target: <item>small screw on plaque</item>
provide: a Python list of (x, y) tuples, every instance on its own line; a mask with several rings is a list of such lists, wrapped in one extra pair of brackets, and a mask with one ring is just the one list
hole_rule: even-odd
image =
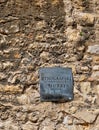
[(72, 70), (71, 68), (55, 67), (44, 67), (46, 68), (41, 68), (39, 72), (40, 78), (40, 97), (41, 101), (51, 101), (60, 102), (69, 101), (73, 100), (74, 95), (73, 92), (73, 77)]

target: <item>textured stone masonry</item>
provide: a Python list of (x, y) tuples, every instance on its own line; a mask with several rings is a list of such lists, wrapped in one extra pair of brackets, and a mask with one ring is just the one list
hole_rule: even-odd
[[(99, 0), (94, 0), (91, 1), (87, 0), (23, 0), (0, 0), (0, 130), (99, 130)], [(54, 66), (71, 67), (73, 72), (74, 80), (74, 100), (70, 102), (62, 103), (40, 102), (39, 86), (39, 79), (38, 72), (40, 67), (48, 67)]]

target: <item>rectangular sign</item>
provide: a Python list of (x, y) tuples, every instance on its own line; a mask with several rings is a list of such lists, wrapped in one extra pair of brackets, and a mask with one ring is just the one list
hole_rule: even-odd
[(40, 78), (40, 97), (41, 101), (56, 101), (60, 102), (69, 101), (73, 99), (73, 79), (72, 70), (71, 68), (55, 67), (48, 67), (44, 68), (41, 68), (39, 72)]

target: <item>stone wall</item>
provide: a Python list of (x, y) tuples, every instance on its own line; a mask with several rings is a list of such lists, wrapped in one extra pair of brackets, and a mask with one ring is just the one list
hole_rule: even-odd
[[(33, 0), (0, 0), (0, 130), (99, 130), (99, 36), (99, 0)], [(39, 87), (39, 80), (38, 71), (40, 67), (46, 67), (48, 66), (56, 66), (71, 67), (73, 72), (74, 80), (74, 100), (70, 102), (62, 103), (40, 102)]]

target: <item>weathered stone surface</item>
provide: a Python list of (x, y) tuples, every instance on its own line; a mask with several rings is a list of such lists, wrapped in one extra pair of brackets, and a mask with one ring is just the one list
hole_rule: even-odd
[(49, 130), (54, 130), (54, 129), (50, 124), (49, 126), (45, 126), (41, 129), (44, 130), (48, 130), (51, 129)]
[(78, 19), (78, 23), (79, 21), (81, 25), (93, 25), (94, 23), (95, 18), (94, 15), (93, 15), (90, 13), (84, 13), (80, 12), (77, 14), (75, 14), (79, 16), (77, 17), (76, 15), (76, 18)]
[(37, 130), (38, 128), (39, 127), (29, 121), (25, 124), (23, 126), (22, 124), (22, 129), (24, 130), (28, 130), (26, 129), (31, 130)]
[(94, 54), (93, 58), (93, 62), (96, 64), (99, 64), (99, 56), (95, 56)]
[[(40, 96), (40, 95), (36, 90), (32, 91), (31, 89), (29, 90), (28, 91), (27, 89), (26, 94), (22, 94), (22, 95), (17, 97), (18, 103), (21, 104), (25, 105), (26, 104), (34, 103), (39, 100)], [(30, 91), (31, 91), (31, 92), (30, 93)]]
[(99, 95), (99, 85), (96, 86), (97, 92)]
[(67, 37), (69, 42), (78, 42), (80, 39), (79, 30), (73, 29), (69, 27), (68, 27), (66, 31), (67, 31), (66, 34)]
[(99, 65), (95, 65), (94, 67), (93, 65), (93, 70), (95, 71), (99, 71)]
[(78, 112), (74, 115), (77, 117), (80, 119), (81, 119), (88, 123), (93, 123), (95, 120), (97, 116), (97, 115), (92, 112), (88, 111), (89, 110), (85, 111), (83, 110)]
[(87, 66), (85, 66), (80, 68), (82, 69), (80, 70), (84, 71), (88, 71), (89, 70)]
[(99, 125), (94, 126), (96, 127), (91, 128), (91, 130), (98, 130), (99, 129)]
[(48, 118), (47, 118), (42, 122), (40, 130), (50, 130), (48, 129), (54, 130), (55, 128), (54, 123)]
[(36, 24), (36, 30), (40, 30), (44, 28), (45, 26), (46, 28), (46, 23), (43, 19), (43, 21), (38, 21)]
[(1, 0), (0, 3), (3, 3), (7, 1), (8, 0)]
[(99, 71), (96, 71), (92, 73), (91, 78), (92, 78), (96, 81), (99, 81)]
[(51, 55), (47, 52), (43, 52), (40, 54), (40, 58), (44, 61), (48, 61), (50, 56)]
[(79, 81), (84, 81), (87, 77), (85, 75), (81, 75), (79, 78)]
[(19, 121), (24, 124), (24, 123), (28, 122), (26, 121), (28, 116), (27, 117), (27, 113), (19, 112), (18, 113), (17, 111), (16, 116), (17, 121)]
[(4, 62), (2, 64), (4, 70), (7, 69), (11, 68), (15, 65), (11, 62), (8, 61)]
[(73, 119), (71, 117), (67, 116), (65, 118), (64, 116), (63, 124), (68, 125), (72, 125), (73, 123)]
[(0, 80), (6, 79), (8, 77), (3, 73), (1, 71), (0, 76)]
[(4, 85), (0, 84), (0, 92), (9, 93), (21, 93), (22, 91), (22, 90), (21, 86), (17, 85)]
[[(0, 0), (0, 130), (55, 130), (98, 130), (99, 128), (99, 86), (99, 31), (99, 0), (94, 0), (90, 1), (86, 0), (31, 0), (24, 0), (24, 2), (21, 0)], [(74, 99), (72, 102), (60, 103), (45, 102), (43, 103), (40, 102), (39, 85), (39, 79), (38, 70), (42, 67), (53, 67), (55, 66), (69, 67), (73, 69), (72, 70), (74, 79)]]
[(58, 125), (57, 130), (61, 130), (59, 129), (63, 130), (67, 130), (69, 129), (63, 126), (65, 125)]
[(97, 54), (95, 55), (99, 54), (99, 45), (92, 45), (94, 46), (89, 46), (87, 52), (91, 53), (92, 54)]
[(18, 127), (17, 123), (14, 123), (13, 120), (10, 119), (10, 120), (0, 122), (0, 129), (3, 130), (19, 130), (19, 125)]
[(81, 82), (80, 86), (81, 85), (80, 91), (81, 89), (81, 92), (85, 95), (91, 92), (92, 90), (91, 91), (91, 86), (90, 82)]
[(28, 118), (29, 118), (30, 121), (34, 123), (36, 123), (38, 120), (39, 116), (39, 112), (33, 112), (35, 113), (30, 113)]
[(87, 110), (85, 111), (86, 110), (82, 110), (78, 112), (75, 114), (75, 118), (76, 116), (77, 118), (82, 120), (86, 122), (87, 123), (93, 123), (95, 120), (97, 116), (97, 115)]

